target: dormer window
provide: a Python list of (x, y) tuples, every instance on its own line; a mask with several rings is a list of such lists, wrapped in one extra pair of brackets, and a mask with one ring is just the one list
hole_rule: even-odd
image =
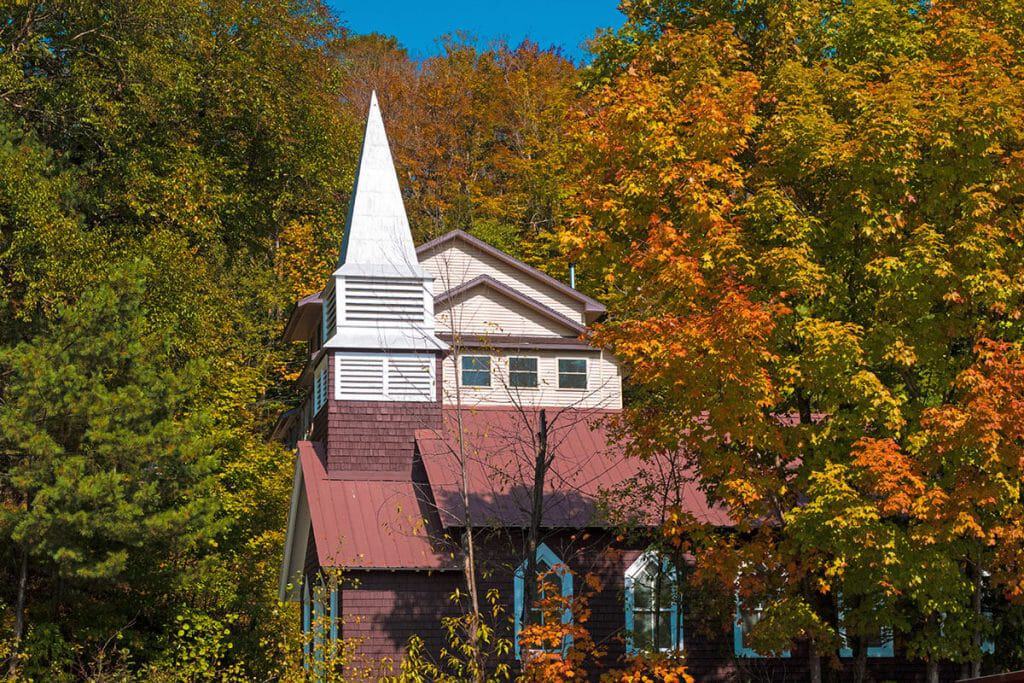
[(538, 358), (534, 357), (509, 357), (509, 383), (512, 388), (538, 388)]
[(558, 387), (561, 389), (587, 389), (588, 360), (584, 358), (560, 358), (558, 361)]
[(463, 386), (474, 387), (491, 387), (491, 360), (490, 356), (476, 355), (461, 357), (461, 380)]

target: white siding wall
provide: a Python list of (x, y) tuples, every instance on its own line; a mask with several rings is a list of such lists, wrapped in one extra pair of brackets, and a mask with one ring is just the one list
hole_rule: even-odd
[[(487, 405), (510, 405), (620, 409), (622, 404), (621, 381), (618, 366), (608, 354), (597, 351), (507, 351), (478, 351), (466, 349), (464, 355), (491, 355), (491, 388), (461, 386), (461, 400), (464, 407)], [(513, 388), (508, 385), (507, 356), (537, 356), (539, 386), (535, 388)], [(558, 389), (557, 358), (588, 358), (588, 388), (584, 390)], [(460, 376), (458, 372), (459, 364), (453, 352), (443, 362), (444, 383), (443, 396), (445, 405), (456, 404), (456, 382)]]
[(519, 271), (491, 256), (473, 248), (459, 240), (453, 240), (421, 261), (421, 265), (436, 278), (434, 282), (435, 296), (450, 290), (479, 276), (485, 274), (579, 323), (584, 324), (583, 304), (535, 278)]
[(465, 337), (477, 337), (482, 334), (559, 337), (578, 336), (574, 330), (493, 290), (481, 286), (463, 296), (460, 301), (450, 304), (436, 313), (437, 332), (451, 333), (453, 329)]

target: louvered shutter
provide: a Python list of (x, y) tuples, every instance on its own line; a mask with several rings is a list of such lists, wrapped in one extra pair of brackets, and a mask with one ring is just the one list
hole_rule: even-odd
[(365, 322), (369, 323), (390, 322), (407, 322), (420, 323), (424, 322), (424, 285), (422, 280), (414, 279), (387, 279), (349, 276), (345, 280), (345, 319), (350, 322)]
[(344, 400), (433, 401), (435, 392), (435, 358), (430, 354), (386, 354), (342, 352), (336, 355), (336, 399)]

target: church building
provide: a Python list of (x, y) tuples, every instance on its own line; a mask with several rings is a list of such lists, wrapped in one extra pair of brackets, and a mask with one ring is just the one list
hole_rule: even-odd
[[(436, 657), (447, 641), (441, 618), (461, 612), (452, 595), (465, 592), (463, 548), (466, 528), (473, 528), (481, 596), (491, 590), (503, 612), (498, 634), (515, 644), (507, 657), (514, 670), (525, 655), (516, 644), (529, 606), (524, 604), (527, 537), (532, 520), (540, 526), (535, 566), (557, 577), (556, 588), (566, 596), (590, 591), (588, 629), (611, 666), (638, 649), (683, 650), (696, 680), (806, 680), (806, 652), (764, 658), (743, 643), (759, 614), (716, 608), (681, 588), (688, 559), (651, 551), (659, 512), (674, 504), (715, 527), (729, 527), (729, 514), (709, 504), (678, 461), (644, 462), (625, 457), (625, 444), (610, 424), (623, 407), (622, 379), (616, 358), (587, 341), (586, 328), (606, 314), (603, 304), (461, 230), (415, 245), (377, 100), (373, 95), (337, 267), (320, 292), (298, 301), (283, 333), (286, 341), (305, 344), (309, 359), (299, 379), (305, 401), (278, 421), (275, 436), (295, 449), (294, 482), (280, 582), (280, 598), (301, 603), (307, 655), (314, 659), (318, 644), (344, 638), (352, 661), (364, 662), (372, 678), (396, 669), (412, 636), (422, 639), (427, 654)], [(879, 679), (901, 679), (891, 640), (882, 640), (868, 654)], [(668, 490), (648, 491), (641, 502), (625, 505), (617, 492), (642, 489), (653, 469), (678, 472)], [(542, 448), (548, 463), (539, 500), (534, 495), (537, 455)], [(631, 531), (623, 531), (622, 506), (633, 515)]]

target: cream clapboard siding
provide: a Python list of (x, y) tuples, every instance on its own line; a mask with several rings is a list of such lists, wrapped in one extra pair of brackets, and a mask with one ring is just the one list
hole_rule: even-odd
[(457, 302), (451, 304), (436, 312), (436, 325), (438, 332), (451, 333), (453, 329), (463, 336), (502, 335), (556, 337), (578, 336), (574, 330), (515, 301), (497, 291), (481, 286), (469, 292)]
[(435, 277), (434, 286), (435, 296), (455, 288), (481, 275), (485, 274), (544, 305), (581, 324), (585, 323), (583, 304), (533, 277), (521, 272), (485, 253), (479, 251), (459, 240), (454, 240), (421, 261), (421, 265)]
[[(491, 388), (461, 386), (461, 400), (464, 407), (491, 405), (508, 405), (618, 409), (622, 406), (621, 381), (618, 366), (607, 353), (598, 351), (532, 351), (525, 349), (521, 351), (482, 351), (464, 350), (465, 355), (491, 355)], [(559, 389), (557, 382), (557, 358), (588, 358), (588, 388), (584, 390)], [(507, 361), (508, 356), (530, 356), (538, 358), (538, 388), (509, 388)], [(456, 404), (456, 382), (459, 377), (457, 361), (453, 353), (444, 360), (443, 372), (444, 378), (443, 398), (446, 405)]]

